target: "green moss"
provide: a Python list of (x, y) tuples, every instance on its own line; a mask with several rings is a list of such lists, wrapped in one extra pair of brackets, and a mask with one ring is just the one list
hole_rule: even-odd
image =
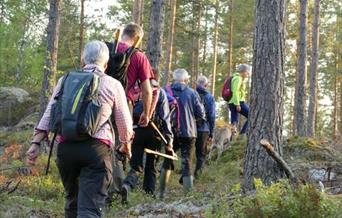
[(320, 140), (311, 138), (294, 136), (286, 140), (284, 144), (284, 151), (285, 157), (293, 156), (297, 159), (302, 159), (310, 161), (334, 161), (341, 160), (342, 154), (332, 148), (327, 141)]

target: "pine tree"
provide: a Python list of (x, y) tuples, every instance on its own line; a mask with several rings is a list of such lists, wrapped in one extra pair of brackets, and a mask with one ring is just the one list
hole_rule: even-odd
[(40, 99), (40, 117), (42, 116), (48, 103), (49, 97), (52, 93), (56, 78), (57, 66), (58, 42), (59, 37), (60, 21), (60, 16), (61, 6), (62, 0), (50, 0), (49, 19), (47, 30), (47, 47), (43, 78)]
[(146, 55), (150, 61), (152, 67), (157, 70), (159, 69), (159, 65), (161, 56), (162, 47), (162, 43), (164, 24), (164, 9), (165, 1), (163, 0), (153, 0), (152, 2), (150, 20), (150, 26), (148, 38)]
[(253, 50), (254, 48), (251, 98), (250, 107), (254, 109), (250, 111), (249, 118), (249, 123), (247, 152), (244, 165), (244, 187), (248, 190), (253, 189), (253, 178), (261, 178), (264, 184), (270, 184), (276, 181), (283, 176), (283, 172), (278, 165), (265, 151), (260, 144), (260, 139), (267, 139), (272, 144), (275, 151), (282, 154), (282, 137), (283, 115), (284, 76), (284, 49), (285, 15), (286, 5), (285, 0), (272, 0), (272, 2), (265, 0), (256, 0), (255, 18), (256, 22), (255, 26), (254, 41)]
[(306, 71), (307, 51), (306, 53), (307, 47), (306, 37), (307, 31), (307, 0), (300, 0), (300, 37), (298, 47), (298, 52), (297, 75), (296, 83), (295, 106), (295, 133), (300, 136), (306, 136), (305, 125), (306, 91)]
[(315, 0), (314, 13), (314, 20), (312, 26), (312, 51), (310, 69), (310, 89), (309, 106), (308, 110), (307, 127), (307, 135), (313, 137), (311, 136), (315, 136), (315, 130), (317, 103), (317, 73), (318, 59), (319, 53), (318, 55), (319, 39), (319, 28), (320, 0)]

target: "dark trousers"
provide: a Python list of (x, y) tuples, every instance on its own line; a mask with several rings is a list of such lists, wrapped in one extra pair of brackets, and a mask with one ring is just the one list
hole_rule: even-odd
[(139, 175), (144, 171), (143, 189), (148, 193), (153, 194), (155, 190), (156, 182), (156, 176), (157, 172), (156, 168), (157, 156), (152, 154), (146, 154), (145, 168), (143, 164), (144, 151), (144, 147), (153, 150), (160, 150), (161, 143), (161, 139), (156, 135), (155, 131), (150, 127), (145, 128), (139, 128), (135, 129), (135, 137), (132, 146), (132, 156), (130, 162), (131, 168), (127, 176), (124, 181), (124, 184), (128, 185), (133, 189), (137, 184)]
[[(120, 193), (124, 178), (125, 178), (124, 165), (126, 164), (121, 161), (115, 156), (115, 152), (113, 152), (112, 162), (113, 170), (112, 177), (113, 175), (113, 182), (110, 188), (109, 189), (108, 198), (108, 202), (111, 202), (114, 194), (116, 193)], [(121, 145), (119, 138), (118, 130), (114, 122), (115, 141), (115, 149), (118, 149)]]
[(79, 142), (64, 142), (58, 145), (56, 161), (65, 191), (65, 217), (69, 218), (80, 217), (94, 218), (101, 217), (102, 211), (105, 205), (105, 200), (109, 186), (112, 182), (112, 150), (106, 145), (96, 140), (92, 139), (91, 140)]
[[(180, 149), (181, 150), (182, 166), (182, 177), (191, 176), (191, 172), (192, 156), (194, 149), (196, 138), (179, 137), (175, 137), (173, 147), (175, 152)], [(169, 159), (165, 159), (163, 163), (163, 168), (167, 170), (173, 170), (174, 166), (173, 161)]]
[[(240, 102), (241, 111), (239, 113), (236, 109), (236, 106), (233, 104), (229, 104), (229, 108), (231, 113), (231, 124), (237, 126), (239, 118), (239, 114), (241, 114), (248, 119), (249, 108), (245, 102)], [(247, 120), (246, 120), (240, 132), (240, 134), (245, 134), (247, 132), (248, 122)]]
[(197, 175), (197, 172), (203, 168), (205, 162), (205, 158), (207, 150), (207, 142), (209, 137), (209, 133), (207, 132), (197, 132), (196, 145), (195, 143), (196, 151), (196, 160), (195, 175)]

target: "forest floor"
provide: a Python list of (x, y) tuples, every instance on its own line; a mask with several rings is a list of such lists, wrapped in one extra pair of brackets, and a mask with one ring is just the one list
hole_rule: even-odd
[[(112, 206), (105, 209), (104, 217), (247, 217), (342, 217), (342, 195), (318, 191), (315, 183), (304, 185), (294, 188), (285, 180), (268, 187), (264, 186), (261, 181), (255, 179), (256, 192), (244, 197), (240, 193), (240, 186), (242, 178), (243, 159), (246, 141), (242, 140), (235, 140), (223, 154), (219, 160), (208, 163), (199, 179), (195, 183), (193, 191), (184, 196), (182, 186), (178, 183), (180, 163), (179, 162), (167, 188), (166, 199), (162, 202), (150, 196), (145, 195), (140, 187), (130, 192), (128, 205), (121, 205), (119, 197), (115, 199)], [(51, 172), (48, 176), (44, 176), (44, 169), (47, 162), (47, 153), (41, 155), (36, 166), (31, 168), (25, 168), (24, 159), (26, 149), (31, 138), (32, 130), (24, 130), (16, 132), (0, 132), (0, 202), (0, 217), (8, 218), (17, 217), (43, 218), (48, 217), (63, 217), (63, 188), (54, 161), (52, 161)], [(286, 141), (289, 145), (285, 147), (285, 155), (298, 166), (304, 162), (303, 168), (317, 162), (321, 165), (332, 159), (330, 162), (341, 163), (342, 154), (325, 146), (327, 142), (298, 138), (292, 138)], [(304, 170), (299, 167), (294, 167), (296, 172)], [(20, 180), (19, 186), (15, 187)], [(14, 189), (12, 193), (7, 192)], [(341, 172), (337, 170), (335, 174)]]

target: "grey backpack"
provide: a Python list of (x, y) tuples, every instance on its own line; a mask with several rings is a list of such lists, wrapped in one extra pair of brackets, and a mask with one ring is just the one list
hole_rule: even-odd
[(97, 132), (100, 127), (99, 124), (102, 110), (101, 105), (99, 102), (98, 94), (99, 76), (98, 76), (91, 72), (78, 71), (74, 71), (66, 74), (63, 79), (60, 91), (55, 97), (56, 102), (51, 106), (50, 131), (61, 136), (68, 141), (80, 141), (88, 139)]

